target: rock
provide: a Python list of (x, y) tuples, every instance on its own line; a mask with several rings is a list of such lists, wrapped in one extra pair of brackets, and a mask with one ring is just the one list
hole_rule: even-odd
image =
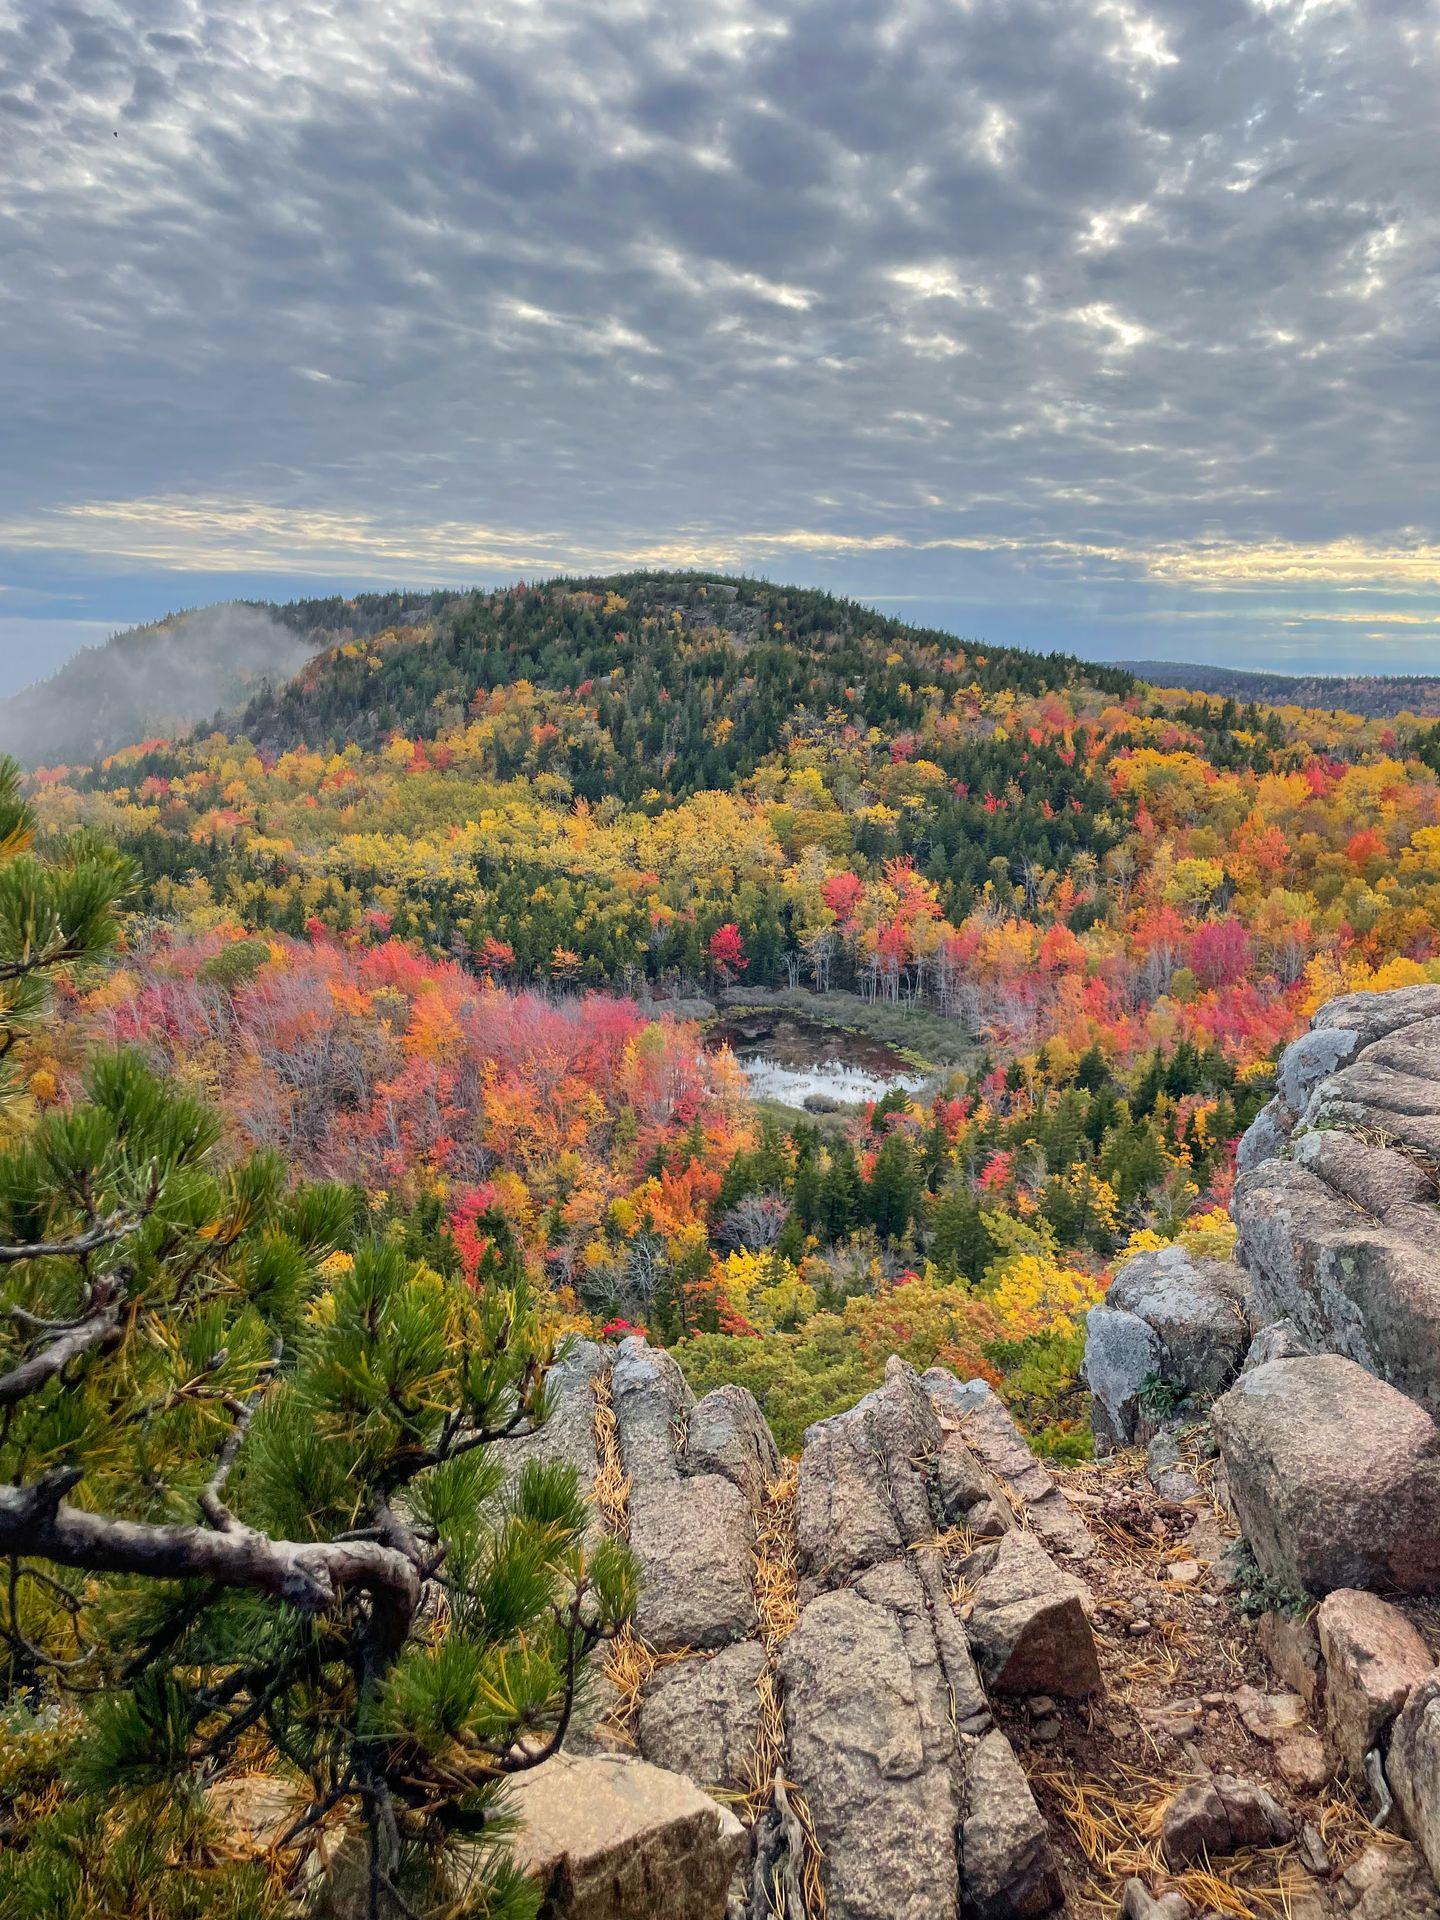
[(1178, 1244), (1134, 1255), (1120, 1266), (1106, 1298), (1106, 1308), (1134, 1313), (1155, 1332), (1161, 1347), (1161, 1373), (1166, 1381), (1189, 1397), (1207, 1401), (1224, 1388), (1238, 1370), (1251, 1336), (1246, 1313), (1247, 1284), (1243, 1272), (1231, 1262), (1194, 1256)]
[(583, 1487), (589, 1487), (597, 1468), (594, 1381), (611, 1364), (608, 1350), (592, 1341), (577, 1338), (569, 1343), (562, 1358), (550, 1368), (545, 1380), (550, 1404), (549, 1417), (535, 1433), (495, 1443), (492, 1452), (504, 1467), (507, 1483), (512, 1483), (531, 1459), (574, 1466)]
[(1278, 1844), (1292, 1836), (1292, 1822), (1271, 1795), (1256, 1783), (1231, 1774), (1220, 1773), (1182, 1789), (1171, 1802), (1163, 1818), (1161, 1840), (1163, 1855), (1170, 1866), (1182, 1866), (1205, 1857), (1233, 1852), (1245, 1847)]
[(1313, 1614), (1270, 1611), (1261, 1615), (1257, 1623), (1256, 1636), (1262, 1652), (1275, 1675), (1312, 1707), (1319, 1693), (1321, 1680), (1321, 1651)]
[(780, 1456), (764, 1414), (752, 1394), (741, 1386), (727, 1385), (713, 1390), (696, 1402), (689, 1416), (686, 1450), (681, 1464), (690, 1473), (722, 1475), (739, 1489), (753, 1508), (759, 1506), (769, 1486), (780, 1473)]
[(544, 1914), (558, 1920), (635, 1920), (636, 1914), (664, 1913), (667, 1920), (724, 1920), (729, 1883), (746, 1850), (746, 1835), (734, 1815), (704, 1794), (692, 1781), (631, 1758), (580, 1758), (560, 1754), (509, 1782), (506, 1802), (520, 1822), (513, 1844), (516, 1864), (545, 1888)]
[(1203, 1488), (1184, 1462), (1175, 1432), (1164, 1428), (1152, 1438), (1147, 1449), (1146, 1472), (1152, 1485), (1161, 1497), (1179, 1504), (1203, 1497)]
[(1431, 1675), (1413, 1689), (1393, 1725), (1385, 1772), (1407, 1830), (1422, 1850), (1433, 1876), (1440, 1881), (1440, 1675)]
[(1093, 1427), (1097, 1445), (1102, 1451), (1134, 1441), (1141, 1414), (1141, 1395), (1149, 1382), (1160, 1379), (1164, 1355), (1159, 1336), (1140, 1316), (1102, 1304), (1092, 1307), (1086, 1317), (1086, 1341), (1081, 1374), (1091, 1394)]
[(1292, 1320), (1283, 1319), (1268, 1324), (1257, 1332), (1247, 1352), (1241, 1368), (1243, 1374), (1272, 1361), (1305, 1357), (1313, 1351)]
[(931, 1401), (943, 1432), (958, 1430), (965, 1442), (1001, 1485), (1009, 1506), (1024, 1511), (1030, 1526), (1050, 1551), (1075, 1560), (1087, 1559), (1095, 1550), (1095, 1543), (1086, 1525), (1029, 1446), (1002, 1401), (984, 1381), (961, 1382), (944, 1368), (931, 1368), (920, 1381)]
[(986, 1683), (1000, 1693), (1084, 1696), (1099, 1689), (1101, 1677), (1089, 1614), (1090, 1594), (1084, 1583), (1056, 1563), (1032, 1534), (1017, 1530), (1004, 1535), (976, 1583), (966, 1629)]
[(1303, 1115), (1314, 1088), (1353, 1054), (1359, 1037), (1354, 1031), (1331, 1027), (1318, 1027), (1298, 1039), (1285, 1049), (1277, 1070), (1277, 1084), (1280, 1097), (1293, 1115)]
[(1277, 1770), (1288, 1785), (1297, 1791), (1314, 1792), (1323, 1787), (1330, 1777), (1331, 1770), (1322, 1740), (1310, 1730), (1296, 1730), (1277, 1741), (1273, 1749)]
[(958, 1909), (957, 1835), (962, 1811), (960, 1745), (947, 1717), (948, 1701), (936, 1661), (917, 1675), (895, 1614), (848, 1588), (823, 1593), (810, 1601), (777, 1657), (788, 1746), (787, 1776), (806, 1798), (824, 1859), (829, 1920), (956, 1920)]
[(1192, 1558), (1184, 1558), (1170, 1563), (1165, 1570), (1165, 1577), (1169, 1583), (1181, 1585), (1193, 1585), (1201, 1579), (1203, 1570), (1200, 1562)]
[(1273, 1744), (1305, 1723), (1305, 1703), (1300, 1695), (1293, 1693), (1262, 1693), (1251, 1685), (1243, 1685), (1235, 1690), (1233, 1697), (1237, 1711), (1244, 1725), (1257, 1739)]
[(1194, 1911), (1189, 1901), (1181, 1893), (1173, 1892), (1158, 1896), (1152, 1895), (1140, 1879), (1132, 1877), (1124, 1887), (1120, 1911), (1120, 1920), (1191, 1920)]
[(676, 1361), (665, 1349), (651, 1349), (643, 1336), (635, 1335), (620, 1341), (612, 1369), (612, 1395), (622, 1462), (635, 1487), (679, 1478), (679, 1447), (695, 1400)]
[(1415, 1848), (1403, 1843), (1370, 1844), (1344, 1872), (1339, 1885), (1340, 1898), (1352, 1920), (1440, 1920), (1440, 1895), (1421, 1855)]
[[(1334, 1125), (1297, 1135), (1290, 1158), (1267, 1160), (1239, 1179), (1232, 1202), (1241, 1253), (1250, 1275), (1255, 1316), (1261, 1323), (1289, 1318), (1307, 1347), (1346, 1355), (1434, 1411), (1440, 1408), (1440, 1285), (1435, 1266), (1440, 1220), (1411, 1158)], [(1360, 1125), (1391, 1131), (1401, 1117), (1362, 1105)], [(1425, 1090), (1437, 1110), (1426, 1126), (1440, 1152), (1440, 1082)], [(1362, 1071), (1357, 1065), (1324, 1085), (1332, 1089)]]
[(629, 1542), (640, 1566), (641, 1584), (634, 1620), (636, 1631), (657, 1652), (718, 1648), (750, 1636), (758, 1622), (750, 1572), (755, 1529), (750, 1508), (740, 1490), (717, 1474), (632, 1484), (629, 1507)]
[(1312, 1028), (1338, 1028), (1356, 1035), (1358, 1045), (1366, 1047), (1407, 1025), (1440, 1016), (1440, 986), (1423, 984), (1379, 993), (1361, 991), (1340, 996), (1323, 1005), (1312, 1018)]
[(940, 1432), (931, 1403), (912, 1368), (892, 1356), (887, 1366), (884, 1385), (847, 1410), (808, 1428), (798, 1474), (796, 1502), (796, 1546), (804, 1593), (835, 1585), (935, 1534), (938, 1520), (930, 1502), (928, 1465), (940, 1449)]
[(1356, 1780), (1363, 1776), (1366, 1753), (1379, 1745), (1413, 1689), (1432, 1673), (1436, 1665), (1423, 1638), (1398, 1609), (1372, 1593), (1340, 1588), (1327, 1596), (1317, 1611), (1316, 1625), (1325, 1663), (1324, 1691), (1329, 1739), (1345, 1772)]
[(708, 1789), (733, 1793), (749, 1789), (758, 1739), (760, 1712), (757, 1683), (768, 1662), (764, 1649), (757, 1641), (746, 1641), (719, 1651), (709, 1658), (687, 1660), (659, 1668), (645, 1689), (637, 1724), (638, 1745), (646, 1761), (689, 1777)]
[(1036, 1805), (1029, 1783), (1005, 1735), (995, 1730), (979, 1741), (969, 1752), (964, 1815), (960, 1845), (966, 1920), (1035, 1920), (1056, 1910), (1063, 1903), (1063, 1893), (1045, 1822)]
[(1231, 1499), (1260, 1570), (1291, 1587), (1321, 1595), (1337, 1587), (1391, 1587), (1405, 1591), (1431, 1591), (1440, 1581), (1440, 1433), (1422, 1409), (1351, 1361), (1331, 1354), (1271, 1363), (1245, 1374), (1213, 1407), (1212, 1421)]
[(959, 1525), (980, 1536), (994, 1536), (1009, 1529), (1015, 1523), (1007, 1495), (996, 1476), (985, 1466), (959, 1430), (945, 1430), (942, 1423), (940, 1445), (935, 1465), (935, 1482), (939, 1505), (939, 1519), (947, 1526)]
[(1264, 1161), (1283, 1154), (1295, 1126), (1295, 1116), (1278, 1095), (1260, 1111), (1237, 1145), (1236, 1162), (1238, 1173), (1245, 1174)]
[[(964, 1629), (948, 1597), (939, 1553), (922, 1549), (869, 1570), (856, 1583), (855, 1591), (870, 1603), (887, 1609), (899, 1626), (906, 1653), (917, 1680), (917, 1697), (922, 1713), (929, 1714), (938, 1703), (948, 1727), (969, 1735), (988, 1731), (993, 1720)], [(931, 1744), (943, 1745), (945, 1736), (934, 1727)]]

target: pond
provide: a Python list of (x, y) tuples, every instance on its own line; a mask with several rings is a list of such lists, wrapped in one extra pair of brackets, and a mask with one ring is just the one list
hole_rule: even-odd
[(755, 1096), (790, 1107), (820, 1111), (878, 1100), (897, 1088), (919, 1093), (931, 1077), (918, 1071), (899, 1053), (877, 1040), (820, 1022), (790, 1010), (747, 1007), (728, 1011), (713, 1023), (706, 1036), (709, 1046), (729, 1045)]

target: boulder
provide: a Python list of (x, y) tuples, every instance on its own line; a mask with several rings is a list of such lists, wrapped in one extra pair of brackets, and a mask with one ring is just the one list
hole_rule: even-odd
[(787, 1776), (806, 1798), (823, 1858), (829, 1920), (957, 1920), (959, 1890), (957, 1838), (962, 1810), (960, 1745), (948, 1718), (948, 1700), (936, 1659), (917, 1673), (896, 1614), (851, 1587), (813, 1597), (778, 1653), (778, 1669), (788, 1750)]
[(1251, 1551), (1263, 1572), (1293, 1589), (1322, 1595), (1340, 1586), (1428, 1591), (1440, 1584), (1440, 1434), (1425, 1411), (1351, 1361), (1333, 1354), (1268, 1363), (1243, 1376), (1212, 1408), (1212, 1422), (1231, 1499)]
[(759, 1733), (760, 1711), (757, 1683), (768, 1662), (764, 1647), (753, 1639), (725, 1648), (707, 1658), (690, 1659), (659, 1667), (646, 1687), (638, 1716), (637, 1739), (643, 1757), (657, 1766), (687, 1775), (707, 1789), (735, 1793), (749, 1789)]
[(1159, 1335), (1139, 1315), (1103, 1304), (1092, 1307), (1086, 1316), (1085, 1345), (1081, 1374), (1091, 1394), (1093, 1430), (1100, 1451), (1132, 1443), (1140, 1426), (1142, 1394), (1148, 1383), (1160, 1379), (1164, 1357)]
[(943, 1368), (932, 1368), (922, 1376), (921, 1383), (932, 1402), (942, 1433), (958, 1432), (968, 1447), (998, 1482), (1010, 1507), (1024, 1513), (1029, 1525), (1051, 1551), (1076, 1561), (1088, 1558), (1095, 1550), (1094, 1540), (1085, 1524), (1026, 1441), (1003, 1402), (983, 1380), (963, 1382)]
[(766, 1419), (753, 1395), (745, 1388), (726, 1384), (701, 1397), (690, 1411), (683, 1467), (692, 1474), (717, 1474), (731, 1481), (754, 1508), (761, 1504), (767, 1489), (780, 1473), (780, 1456)]
[(1264, 1787), (1233, 1774), (1220, 1773), (1182, 1789), (1172, 1800), (1162, 1820), (1161, 1849), (1168, 1864), (1175, 1867), (1247, 1847), (1279, 1844), (1290, 1838), (1294, 1830), (1289, 1817)]
[(634, 1920), (638, 1914), (664, 1914), (667, 1920), (724, 1920), (729, 1883), (746, 1850), (746, 1835), (734, 1815), (704, 1794), (692, 1781), (630, 1757), (581, 1758), (560, 1754), (513, 1780), (507, 1790), (507, 1805), (520, 1821), (513, 1845), (516, 1863), (545, 1889), (542, 1910), (547, 1920)]
[(742, 1493), (729, 1481), (715, 1474), (664, 1481), (647, 1480), (632, 1485), (629, 1506), (629, 1543), (639, 1565), (641, 1584), (634, 1619), (636, 1631), (657, 1653), (718, 1648), (751, 1635), (758, 1622), (750, 1569), (754, 1543), (753, 1514)]
[(847, 1410), (808, 1428), (798, 1472), (796, 1502), (796, 1543), (803, 1593), (834, 1586), (936, 1534), (939, 1521), (930, 1499), (931, 1467), (940, 1445), (940, 1431), (932, 1406), (913, 1369), (892, 1355), (883, 1384)]
[(964, 1814), (960, 1840), (963, 1905), (966, 1920), (1038, 1920), (1063, 1905), (1063, 1891), (1046, 1824), (1036, 1804), (1027, 1779), (1004, 1733), (994, 1730), (976, 1743), (968, 1755)]
[(1092, 1599), (1085, 1584), (1054, 1561), (1034, 1535), (1018, 1529), (1003, 1536), (975, 1583), (965, 1628), (986, 1683), (996, 1691), (1014, 1695), (1044, 1694), (1083, 1697), (1099, 1689), (1102, 1678), (1088, 1610)]
[(1247, 1287), (1244, 1274), (1233, 1262), (1194, 1256), (1178, 1244), (1136, 1254), (1122, 1264), (1106, 1297), (1107, 1308), (1133, 1313), (1153, 1329), (1161, 1345), (1163, 1379), (1190, 1397), (1207, 1401), (1224, 1388), (1238, 1370), (1251, 1337), (1246, 1311)]
[(1440, 1881), (1440, 1675), (1432, 1675), (1415, 1686), (1393, 1725), (1386, 1765), (1386, 1776), (1407, 1829), (1424, 1854), (1433, 1876)]
[(1397, 1608), (1370, 1592), (1342, 1588), (1329, 1594), (1317, 1610), (1316, 1625), (1325, 1663), (1324, 1691), (1329, 1739), (1343, 1768), (1353, 1778), (1363, 1778), (1366, 1754), (1381, 1743), (1412, 1690), (1432, 1673), (1436, 1665), (1423, 1638)]

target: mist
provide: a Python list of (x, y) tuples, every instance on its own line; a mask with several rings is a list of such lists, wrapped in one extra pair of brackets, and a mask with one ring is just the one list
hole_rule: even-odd
[(262, 608), (240, 603), (226, 603), (177, 615), (153, 625), (118, 634), (104, 644), (79, 650), (55, 673), (0, 701), (0, 748), (30, 767), (87, 761), (153, 736), (177, 736), (248, 697), (262, 682), (283, 680), (297, 672), (322, 641), (299, 634)]

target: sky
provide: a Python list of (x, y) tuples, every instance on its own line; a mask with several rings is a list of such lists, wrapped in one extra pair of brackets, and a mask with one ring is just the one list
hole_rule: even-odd
[(118, 627), (207, 601), (396, 585), (467, 585), (648, 564), (746, 572), (828, 587), (957, 633), (1108, 658), (1159, 657), (1308, 671), (1440, 671), (1440, 140), (1440, 0), (457, 0), (0, 0), (0, 691)]

